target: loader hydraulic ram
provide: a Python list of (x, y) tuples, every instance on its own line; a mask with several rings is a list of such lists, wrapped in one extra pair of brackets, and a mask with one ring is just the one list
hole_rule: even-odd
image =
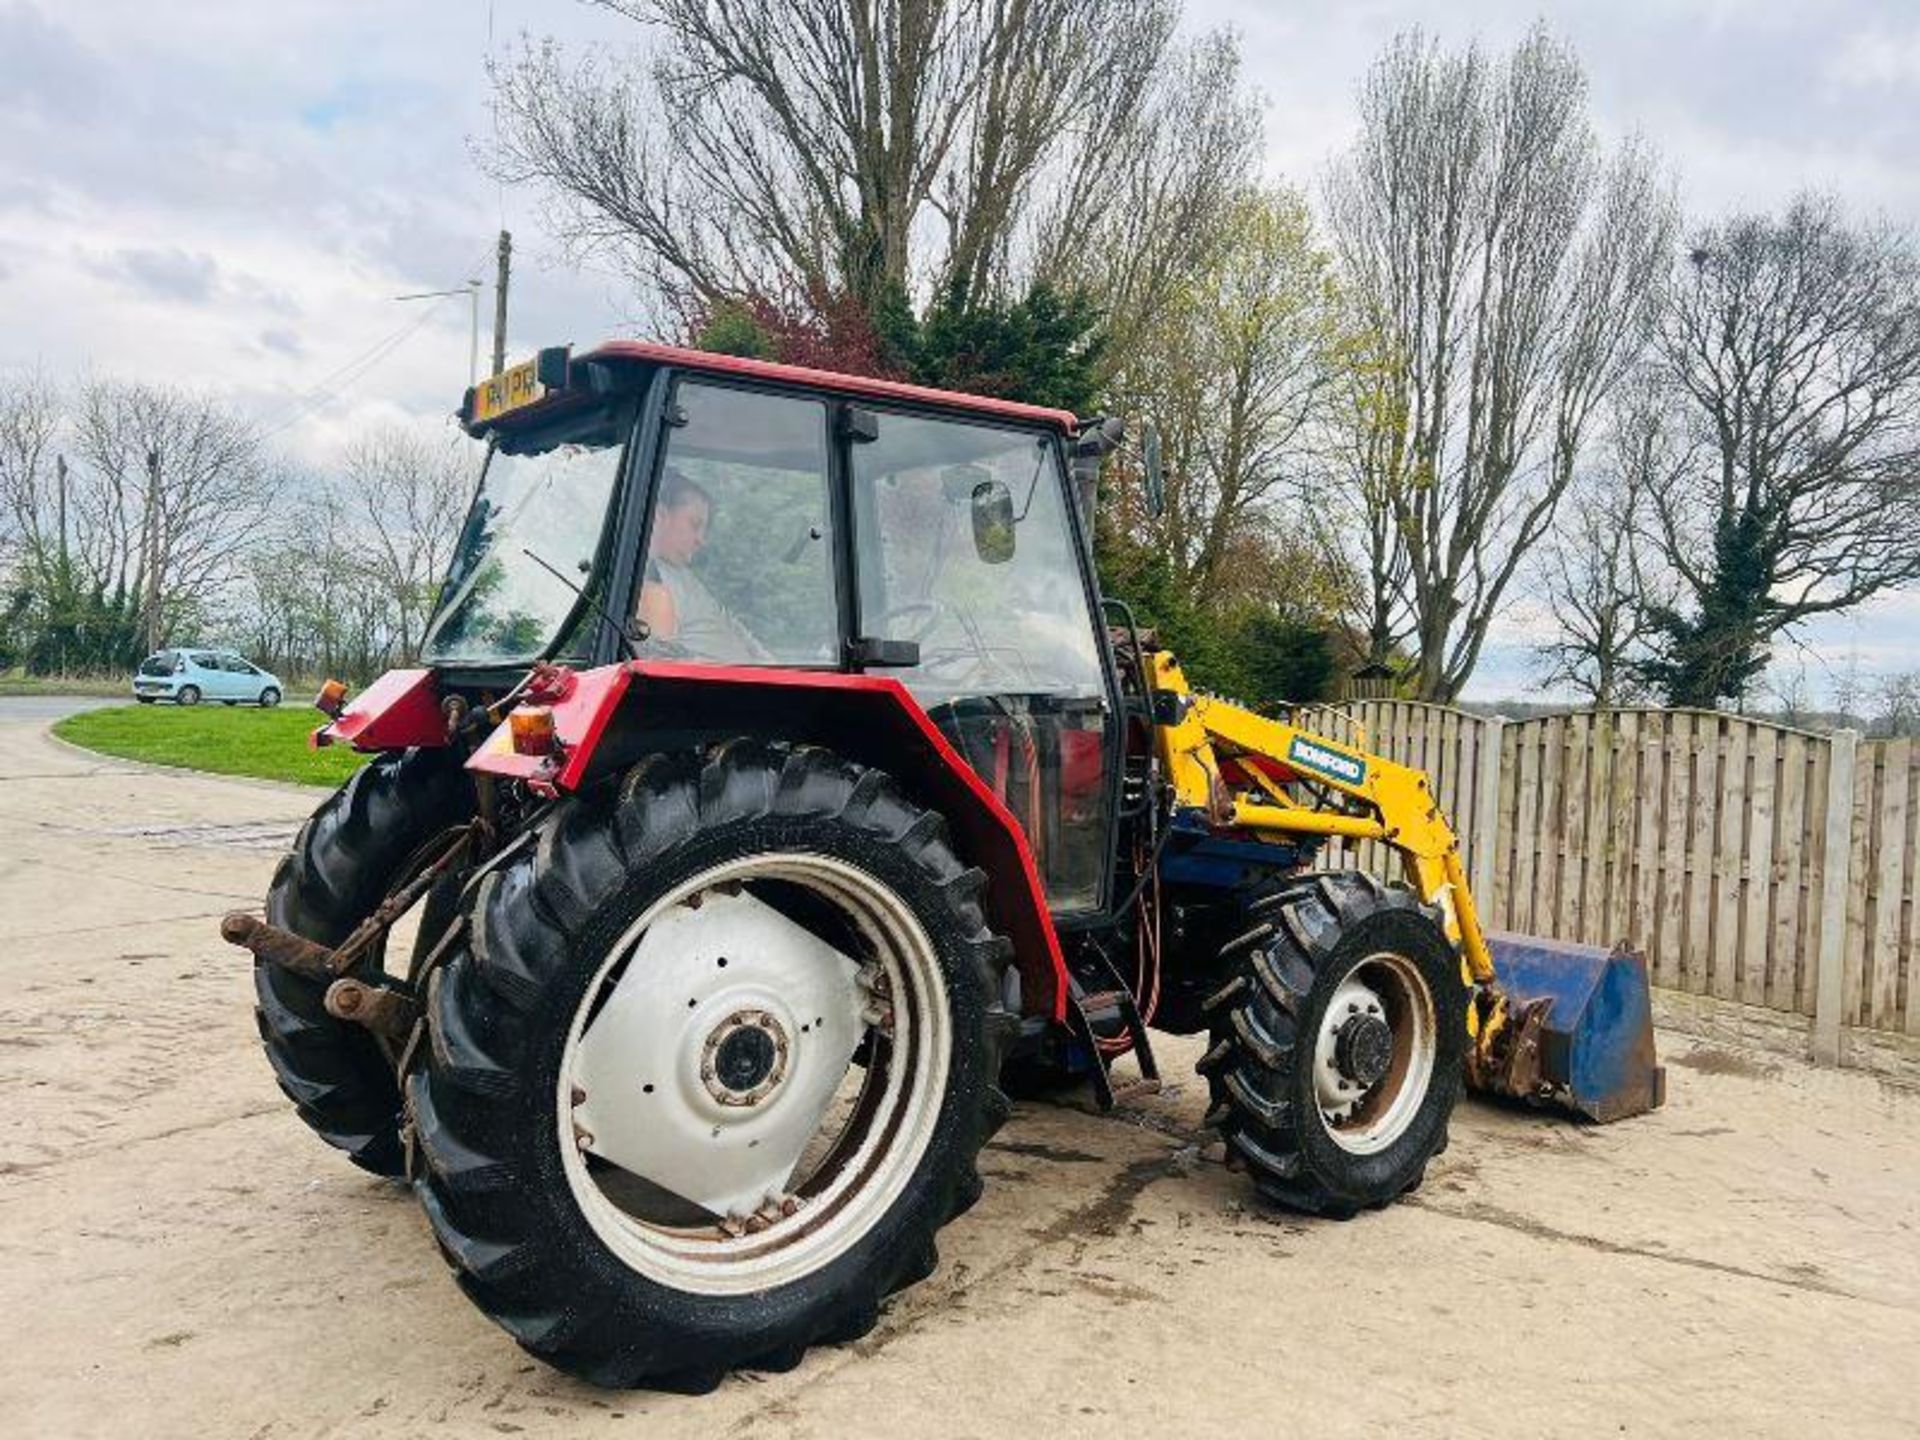
[[(1090, 537), (1093, 485), (1119, 426), (1007, 401), (623, 340), (583, 355), (553, 349), (469, 391), (460, 416), (487, 456), (417, 660), (351, 696), (329, 681), (315, 744), (352, 745), (370, 760), (302, 827), (259, 912), (229, 916), (222, 933), (253, 955), (258, 1029), (276, 1078), (306, 1124), (364, 1169), (409, 1182), (464, 1295), (543, 1362), (600, 1384), (704, 1389), (734, 1368), (787, 1369), (813, 1345), (864, 1335), (891, 1294), (934, 1270), (936, 1233), (981, 1194), (978, 1154), (1015, 1097), (1089, 1084), (1101, 1106), (1160, 1083), (1151, 1034), (1203, 1035), (1207, 1121), (1264, 1197), (1314, 1215), (1349, 1217), (1419, 1185), (1466, 1081), (1609, 1120), (1659, 1102), (1644, 969), (1635, 958), (1487, 936), (1426, 775), (1190, 690), (1179, 666), (1097, 582)], [(1405, 884), (1321, 862), (1330, 841), (1379, 841), (1404, 861)]]

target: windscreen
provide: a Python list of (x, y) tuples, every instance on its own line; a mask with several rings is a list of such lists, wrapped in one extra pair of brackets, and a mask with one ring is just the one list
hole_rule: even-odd
[(426, 663), (502, 664), (531, 662), (549, 649), (579, 602), (578, 590), (590, 590), (633, 417), (634, 398), (622, 398), (537, 428), (502, 430), (491, 440), (479, 489), (457, 541), (436, 612), (421, 648)]

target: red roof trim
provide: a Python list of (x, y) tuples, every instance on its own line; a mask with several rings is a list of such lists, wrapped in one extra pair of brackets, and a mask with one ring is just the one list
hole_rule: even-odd
[(874, 398), (906, 401), (1049, 425), (1070, 434), (1077, 428), (1078, 420), (1070, 411), (884, 380), (632, 340), (614, 340), (575, 358), (585, 360), (625, 360), (675, 366), (697, 371), (757, 379)]

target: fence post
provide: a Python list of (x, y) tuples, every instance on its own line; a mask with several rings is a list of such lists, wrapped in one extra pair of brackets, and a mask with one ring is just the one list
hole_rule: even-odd
[(1841, 1014), (1844, 1002), (1843, 967), (1850, 860), (1855, 765), (1859, 733), (1850, 729), (1838, 729), (1829, 736), (1830, 755), (1824, 848), (1820, 946), (1817, 965), (1812, 1054), (1817, 1064), (1838, 1065), (1840, 1058)]
[(1504, 918), (1493, 916), (1497, 866), (1500, 784), (1504, 719), (1496, 716), (1482, 721), (1473, 790), (1471, 852), (1468, 878), (1476, 906), (1483, 921), (1490, 924)]

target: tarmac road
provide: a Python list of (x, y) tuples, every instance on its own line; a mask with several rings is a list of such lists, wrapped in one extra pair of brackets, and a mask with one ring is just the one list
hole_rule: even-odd
[(0, 1076), (0, 1430), (9, 1436), (1024, 1436), (1670, 1434), (1913, 1436), (1920, 1335), (1920, 1095), (1866, 1078), (1666, 1040), (1671, 1102), (1659, 1115), (1600, 1129), (1470, 1103), (1418, 1195), (1344, 1225), (1262, 1210), (1236, 1177), (1200, 1157), (1203, 1090), (1188, 1074), (1197, 1046), (1164, 1042), (1169, 1091), (1103, 1117), (1064, 1107), (1023, 1106), (986, 1154), (987, 1198), (944, 1234), (939, 1272), (892, 1304), (877, 1332), (851, 1347), (817, 1350), (791, 1374), (736, 1376), (707, 1398), (598, 1392), (555, 1375), (521, 1353), (458, 1295), (407, 1193), (360, 1174), (307, 1134), (276, 1090), (254, 1036), (247, 969), (214, 933), (221, 912), (258, 901), (279, 851), (318, 794), (293, 787), (148, 770), (74, 752), (45, 737), (47, 705), (0, 702)]

